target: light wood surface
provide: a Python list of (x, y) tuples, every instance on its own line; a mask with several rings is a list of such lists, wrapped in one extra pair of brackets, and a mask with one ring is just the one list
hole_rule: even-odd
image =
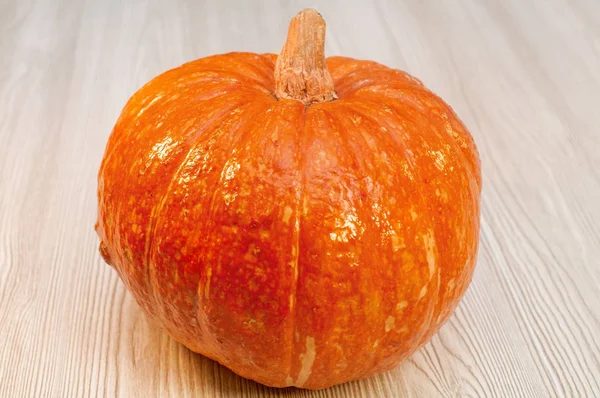
[[(81, 396), (166, 397), (600, 397), (600, 2), (596, 0), (524, 0), (257, 1), (0, 0), (0, 397), (77, 397)], [(474, 136), (480, 150), (484, 181), (480, 254), (474, 280), (458, 310), (432, 341), (393, 371), (318, 392), (271, 389), (243, 379), (223, 367), (180, 346), (147, 320), (113, 270), (100, 259), (93, 225), (96, 217), (96, 174), (109, 133), (125, 101), (142, 84), (160, 72), (189, 60), (215, 53), (232, 51), (277, 52), (281, 48), (290, 16), (306, 6), (318, 7), (328, 22), (326, 53), (375, 60), (416, 75), (454, 107)]]

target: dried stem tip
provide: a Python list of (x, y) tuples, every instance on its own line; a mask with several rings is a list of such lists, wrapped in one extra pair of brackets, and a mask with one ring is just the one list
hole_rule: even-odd
[(321, 15), (314, 9), (305, 9), (296, 15), (290, 22), (287, 39), (277, 59), (274, 72), (275, 84), (275, 93), (278, 99), (292, 99), (297, 100), (307, 105), (316, 102), (330, 101), (336, 98), (332, 79), (327, 67), (324, 53), (325, 31), (325, 22)]

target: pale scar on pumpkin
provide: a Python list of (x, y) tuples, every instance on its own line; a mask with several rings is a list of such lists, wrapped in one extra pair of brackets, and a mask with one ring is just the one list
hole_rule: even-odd
[[(298, 248), (299, 244), (299, 240), (298, 236), (295, 243), (292, 247), (291, 253), (292, 257), (292, 261), (289, 263), (293, 270), (293, 286), (296, 286), (299, 274), (298, 259), (299, 252)], [(290, 304), (290, 313), (293, 314), (295, 303), (296, 294), (295, 288), (289, 296)], [(300, 223), (297, 219), (295, 223)]]
[(396, 310), (399, 312), (403, 311), (408, 305), (408, 302), (406, 301), (400, 301), (396, 306)]
[(426, 251), (426, 259), (428, 264), (429, 270), (429, 279), (432, 278), (436, 270), (435, 246), (435, 240), (432, 229), (427, 232), (424, 236), (423, 234), (423, 239), (424, 247)]
[(419, 300), (423, 298), (426, 294), (428, 290), (428, 288), (426, 284), (421, 290), (419, 294), (418, 300), (419, 298)]
[[(297, 267), (298, 250), (297, 245), (293, 245), (291, 250), (292, 260), (289, 264), (292, 267), (298, 268)], [(296, 273), (294, 276), (296, 277)]]
[(395, 326), (395, 318), (392, 316), (390, 316), (386, 319), (385, 324), (385, 331), (388, 332), (394, 328)]
[(205, 298), (208, 299), (210, 290), (210, 284), (212, 272), (212, 267), (209, 267), (207, 270), (207, 280), (205, 288)]
[(315, 339), (311, 336), (306, 337), (306, 351), (299, 356), (301, 363), (301, 369), (295, 384), (298, 386), (304, 385), (308, 379), (312, 371), (312, 367), (314, 363), (316, 356), (316, 352)]
[(447, 286), (448, 290), (453, 290), (455, 286), (455, 278), (450, 279), (447, 283)]
[(282, 220), (285, 224), (289, 224), (289, 221), (291, 216), (293, 212), (292, 208), (288, 206), (286, 206), (284, 210), (284, 212)]
[[(401, 334), (408, 333), (410, 329), (406, 326), (404, 326), (399, 329), (396, 328), (396, 320), (393, 316), (389, 316), (386, 320), (385, 325), (385, 332), (387, 333), (393, 330), (397, 333)], [(376, 344), (373, 345), (374, 349), (379, 343), (379, 341), (376, 341)]]
[(416, 219), (418, 215), (414, 208), (414, 206), (411, 206), (410, 211), (411, 217), (413, 221), (416, 220)]
[(436, 196), (440, 197), (440, 198), (443, 202), (447, 202), (448, 200), (448, 195), (446, 191), (438, 187), (435, 192), (436, 194)]
[(414, 181), (414, 175), (411, 171), (409, 165), (406, 161), (404, 161), (401, 166), (402, 170), (404, 174), (410, 181)]
[(395, 233), (391, 235), (392, 247), (394, 252), (398, 251), (406, 247), (405, 242), (403, 237), (398, 237)]

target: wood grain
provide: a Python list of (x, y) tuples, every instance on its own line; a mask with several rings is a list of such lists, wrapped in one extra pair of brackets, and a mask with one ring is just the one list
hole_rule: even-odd
[[(597, 0), (417, 1), (196, 1), (4, 0), (0, 2), (0, 397), (148, 396), (202, 397), (600, 397), (600, 80), (600, 4)], [(108, 135), (126, 99), (146, 81), (166, 69), (209, 54), (238, 50), (273, 53), (281, 48), (289, 18), (306, 5), (318, 8), (328, 21), (327, 54), (375, 60), (413, 73), (453, 105), (473, 134), (481, 152), (484, 182), (480, 255), (474, 281), (456, 313), (431, 342), (396, 369), (368, 379), (314, 392), (294, 389), (276, 390), (243, 379), (221, 366), (180, 346), (147, 320), (115, 274), (100, 258), (93, 226), (96, 215), (96, 174)]]

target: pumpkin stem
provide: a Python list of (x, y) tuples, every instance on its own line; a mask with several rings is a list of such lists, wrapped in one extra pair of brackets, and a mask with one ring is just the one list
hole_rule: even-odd
[(312, 103), (330, 101), (337, 98), (331, 76), (327, 68), (324, 52), (325, 34), (325, 22), (321, 15), (314, 9), (304, 9), (295, 16), (290, 22), (287, 39), (277, 59), (274, 72), (275, 84), (275, 94), (278, 99), (295, 99), (307, 105)]

